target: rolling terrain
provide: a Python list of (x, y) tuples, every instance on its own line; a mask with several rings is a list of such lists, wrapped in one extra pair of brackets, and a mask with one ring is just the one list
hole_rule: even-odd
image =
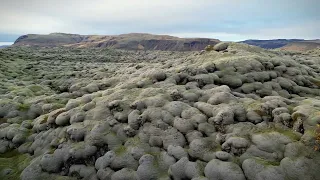
[(241, 41), (241, 43), (243, 43), (256, 46), (267, 49), (273, 49), (280, 48), (287, 45), (288, 44), (292, 42), (297, 42), (304, 41), (301, 39), (276, 39), (274, 40), (249, 40)]
[(231, 180), (320, 180), (320, 49), (315, 49), (301, 53), (281, 50), (268, 50), (241, 43), (220, 43), (216, 40), (203, 40), (215, 44), (211, 51), (200, 51), (205, 44), (184, 45), (189, 40), (166, 36), (149, 37), (145, 34), (127, 35), (112, 37), (86, 37), (78, 35), (53, 34), (46, 36), (34, 36), (20, 37), (13, 46), (0, 50), (0, 179), (47, 180), (59, 179), (64, 180), (79, 179), (120, 180), (175, 179), (210, 180), (214, 179)]
[(295, 42), (289, 43), (284, 46), (280, 48), (281, 50), (294, 51), (299, 51), (303, 52), (314, 49), (320, 48), (320, 42), (319, 40), (317, 41), (309, 41)]
[(294, 39), (277, 39), (273, 40), (247, 40), (240, 42), (243, 43), (256, 46), (267, 49), (278, 49), (290, 51), (299, 51), (301, 52), (310, 50), (318, 48), (320, 48), (320, 40), (312, 40)]

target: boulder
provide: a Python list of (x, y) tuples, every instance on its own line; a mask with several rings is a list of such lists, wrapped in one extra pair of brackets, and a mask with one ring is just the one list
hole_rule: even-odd
[(246, 179), (241, 168), (236, 164), (232, 162), (226, 162), (215, 159), (212, 159), (206, 166), (204, 172), (205, 176), (209, 179), (213, 179), (230, 180), (244, 180)]

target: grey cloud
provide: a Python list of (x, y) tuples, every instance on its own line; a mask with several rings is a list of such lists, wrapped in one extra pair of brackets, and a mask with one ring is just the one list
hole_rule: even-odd
[[(224, 34), (224, 36), (229, 33), (229, 37), (238, 36), (261, 36), (268, 37), (291, 34), (295, 36), (311, 37), (320, 36), (318, 31), (319, 27), (317, 16), (318, 11), (316, 7), (320, 7), (320, 2), (313, 0), (298, 0), (294, 1), (284, 0), (272, 0), (263, 2), (254, 0), (242, 0), (244, 1), (232, 0), (227, 1), (221, 0), (149, 0), (70, 0), (50, 0), (46, 1), (40, 0), (6, 0), (1, 2), (0, 13), (0, 33), (7, 33), (16, 34), (61, 32), (85, 34), (115, 34), (133, 32), (144, 32), (166, 34)], [(295, 27), (296, 32), (292, 31), (290, 33), (287, 27)], [(284, 30), (288, 33), (282, 33), (278, 31)], [(308, 21), (308, 26), (302, 25)], [(303, 31), (308, 32), (308, 34), (302, 34)]]

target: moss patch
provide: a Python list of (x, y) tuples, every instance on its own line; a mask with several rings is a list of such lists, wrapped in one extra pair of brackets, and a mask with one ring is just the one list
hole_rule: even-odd
[(47, 123), (48, 117), (48, 115), (44, 115), (43, 120), (39, 123), (42, 124)]
[(123, 155), (127, 150), (128, 149), (124, 146), (122, 145), (114, 149), (114, 151), (117, 156)]
[(129, 138), (126, 143), (130, 144), (132, 146), (139, 146), (137, 145), (141, 144), (140, 138), (138, 136), (134, 136), (136, 137)]
[(29, 164), (31, 160), (31, 159), (30, 155), (26, 154), (20, 154), (18, 151), (14, 150), (15, 151), (10, 151), (4, 154), (1, 154), (0, 157), (0, 179), (13, 180), (15, 180), (20, 179), (20, 175), (24, 168), (26, 168)]
[(268, 133), (277, 132), (284, 135), (288, 137), (292, 140), (295, 141), (299, 141), (301, 138), (301, 136), (293, 131), (289, 129), (283, 129), (275, 127), (271, 127), (264, 129), (260, 129), (254, 132), (257, 133)]
[(30, 108), (30, 104), (26, 104), (22, 103), (24, 104), (19, 104), (18, 106), (18, 110), (21, 111), (28, 111)]
[(283, 129), (275, 127), (269, 127), (271, 128), (255, 131), (258, 133), (268, 133), (277, 132), (284, 135), (288, 137), (292, 140), (295, 141), (299, 141), (301, 137), (296, 133), (293, 131), (289, 129)]
[(36, 92), (41, 91), (43, 88), (40, 86), (36, 85), (32, 85), (28, 87), (31, 91)]
[(269, 161), (264, 159), (258, 158), (253, 158), (257, 161), (256, 162), (265, 166), (279, 166), (280, 164), (280, 162), (274, 161)]
[(278, 132), (285, 135), (293, 140), (299, 141), (300, 140), (300, 136), (293, 132), (294, 131), (288, 130), (278, 129)]

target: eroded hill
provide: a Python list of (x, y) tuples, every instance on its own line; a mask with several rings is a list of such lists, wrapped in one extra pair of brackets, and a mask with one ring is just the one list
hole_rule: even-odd
[(101, 48), (74, 48), (70, 47), (42, 48), (15, 47), (0, 50), (1, 63), (0, 130), (0, 177), (4, 179), (73, 179), (77, 178), (88, 179), (204, 179), (265, 179), (319, 179), (320, 151), (316, 148), (320, 145), (316, 138), (320, 136), (320, 89), (320, 51), (316, 49), (305, 53), (295, 53), (266, 50), (248, 45), (233, 43), (222, 43), (213, 48), (222, 51), (200, 52), (140, 51), (129, 51)]

